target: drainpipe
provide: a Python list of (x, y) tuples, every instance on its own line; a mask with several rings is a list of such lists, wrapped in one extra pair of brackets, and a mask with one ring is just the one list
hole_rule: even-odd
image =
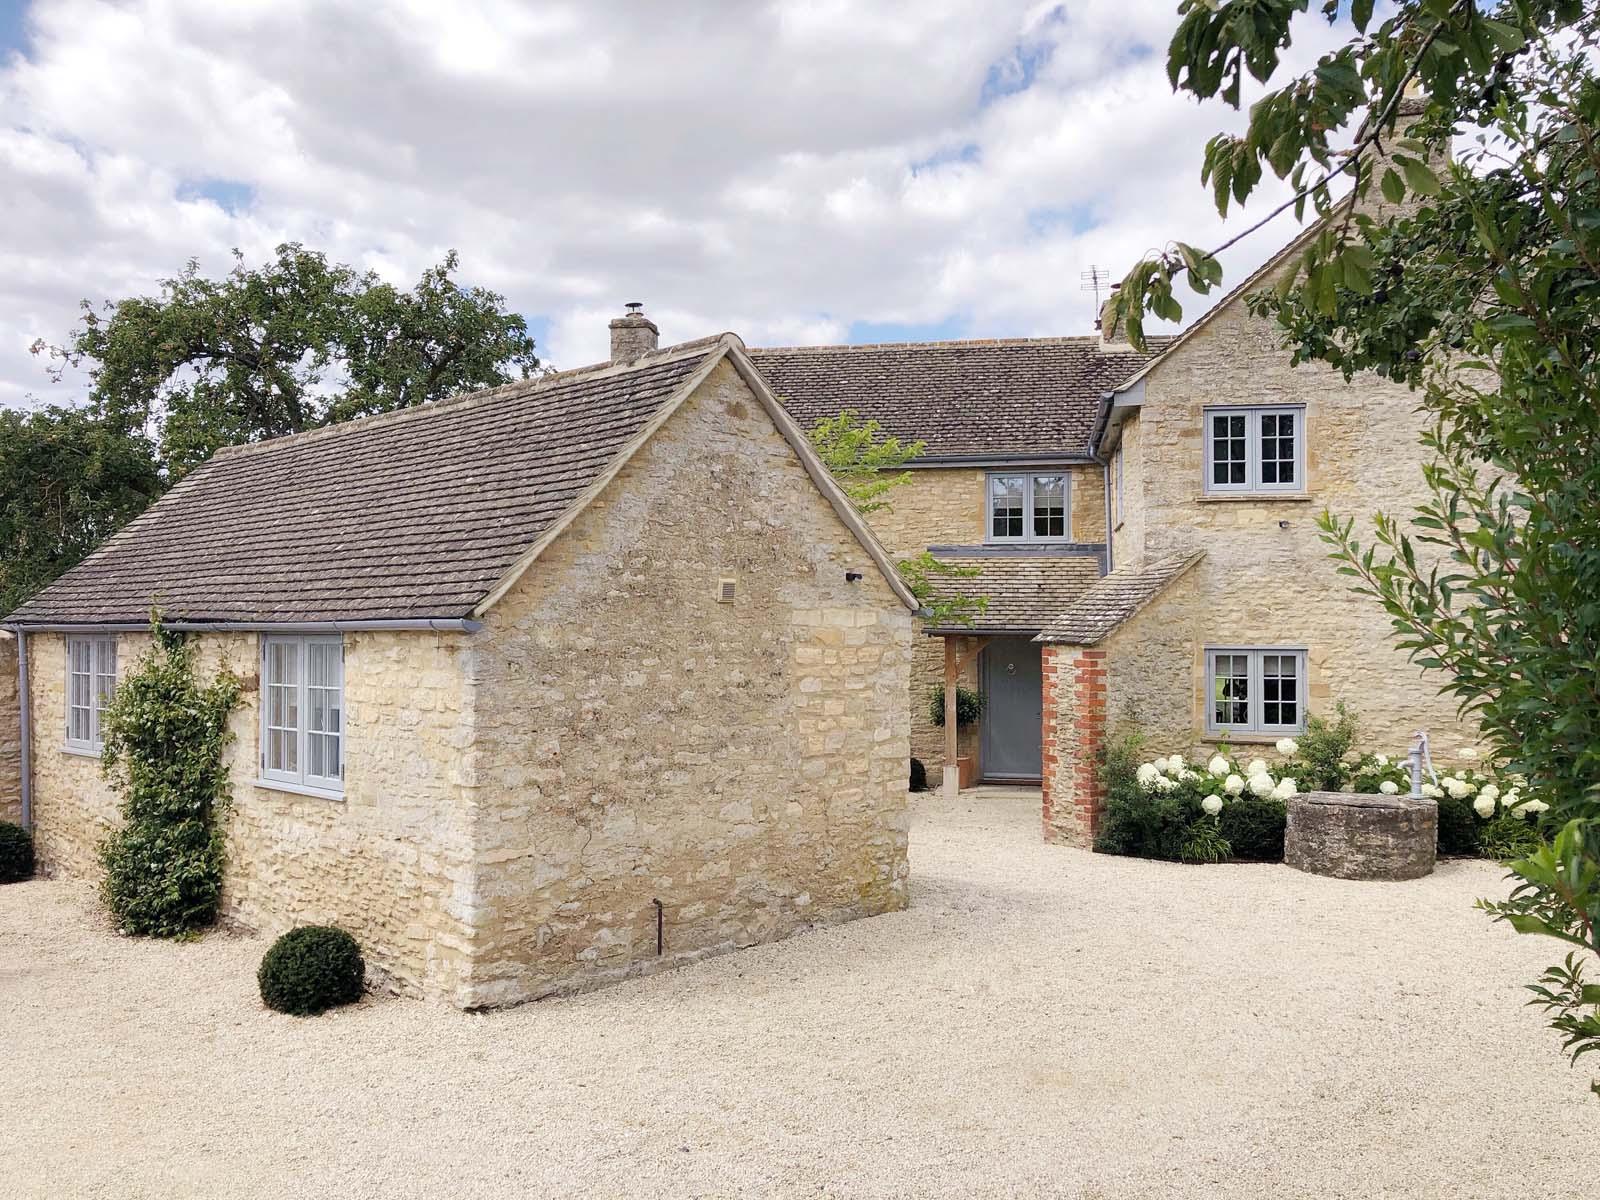
[(17, 645), (18, 667), (20, 745), (20, 785), (21, 823), (24, 828), (32, 830), (31, 725), (31, 700), (28, 669), (28, 647), (25, 633), (19, 628), (13, 631)]

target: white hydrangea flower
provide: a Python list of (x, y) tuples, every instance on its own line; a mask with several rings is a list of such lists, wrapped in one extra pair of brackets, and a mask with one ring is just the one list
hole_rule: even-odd
[(1292, 756), (1298, 752), (1298, 743), (1292, 738), (1285, 737), (1280, 739), (1276, 743), (1276, 748), (1279, 753), (1285, 756)]
[(1184, 757), (1180, 754), (1173, 754), (1168, 760), (1168, 769), (1171, 771), (1180, 771), (1187, 765)]
[(1422, 796), (1436, 800), (1443, 797), (1445, 793), (1441, 788), (1431, 783), (1422, 783), (1421, 788)]
[(1443, 786), (1450, 796), (1457, 799), (1464, 799), (1473, 792), (1472, 786), (1463, 780), (1448, 776), (1443, 782)]
[(1500, 799), (1503, 805), (1508, 809), (1515, 807), (1520, 798), (1520, 790), (1515, 787), (1511, 787), (1501, 794)]
[(1224, 756), (1217, 754), (1211, 758), (1207, 766), (1208, 771), (1215, 776), (1226, 776), (1229, 772), (1229, 762)]
[(1486, 820), (1493, 817), (1496, 806), (1495, 799), (1481, 794), (1473, 801), (1473, 808), (1479, 817)]
[(1163, 776), (1158, 776), (1156, 780), (1156, 789), (1162, 792), (1169, 792), (1176, 789), (1179, 785), (1177, 781), (1169, 777)]
[(1279, 787), (1285, 789), (1289, 797), (1299, 794), (1300, 790), (1296, 779), (1292, 777), (1283, 777), (1279, 783)]
[(1271, 793), (1271, 798), (1280, 801), (1286, 801), (1296, 794), (1292, 780), (1286, 778), (1279, 781)]
[(1547, 811), (1549, 806), (1545, 802), (1537, 800), (1527, 800), (1517, 810), (1518, 814), (1525, 819), (1529, 819), (1538, 814)]
[(1228, 795), (1237, 796), (1241, 794), (1245, 787), (1245, 781), (1239, 774), (1228, 774), (1224, 782), (1223, 789)]
[(1200, 773), (1189, 768), (1185, 768), (1180, 772), (1178, 777), (1182, 782), (1189, 783), (1196, 782), (1202, 778)]
[(1206, 814), (1214, 816), (1220, 812), (1223, 807), (1223, 801), (1219, 795), (1211, 794), (1204, 798), (1201, 805), (1202, 809)]
[(1379, 766), (1387, 766), (1390, 761), (1387, 755), (1380, 753), (1374, 755), (1374, 763)]
[(1136, 778), (1140, 785), (1149, 789), (1160, 776), (1160, 770), (1154, 762), (1142, 764), (1136, 772)]
[(1473, 747), (1464, 747), (1459, 750), (1458, 755), (1462, 760), (1475, 760), (1478, 756), (1478, 751)]
[(1491, 783), (1483, 785), (1479, 793), (1480, 798), (1486, 796), (1491, 800), (1495, 800), (1500, 798), (1500, 791), (1498, 787)]
[(1246, 775), (1252, 777), (1258, 775), (1267, 773), (1268, 769), (1265, 760), (1258, 758), (1254, 758), (1249, 763), (1246, 770)]
[(1251, 775), (1248, 785), (1253, 794), (1261, 798), (1266, 798), (1271, 796), (1276, 786), (1270, 775), (1264, 772)]
[(1389, 780), (1384, 780), (1379, 785), (1379, 790), (1382, 794), (1389, 795), (1397, 794), (1399, 789), (1397, 784), (1393, 781)]

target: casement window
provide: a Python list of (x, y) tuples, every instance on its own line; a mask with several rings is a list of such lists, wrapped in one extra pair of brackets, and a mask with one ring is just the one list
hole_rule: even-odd
[(293, 785), (321, 792), (340, 793), (343, 788), (343, 641), (339, 636), (297, 636), (269, 635), (262, 638), (260, 762), (263, 780)]
[(1205, 409), (1205, 491), (1217, 494), (1241, 494), (1304, 491), (1305, 410), (1302, 406), (1265, 408), (1230, 407)]
[(116, 641), (115, 637), (69, 636), (66, 641), (67, 657), (67, 690), (66, 743), (69, 749), (98, 755), (103, 745), (101, 727), (102, 715), (115, 689), (116, 673)]
[(993, 473), (987, 478), (987, 540), (991, 542), (1037, 542), (1070, 540), (1069, 499), (1069, 479), (1063, 471), (1045, 473)]
[(1206, 651), (1207, 730), (1216, 733), (1286, 733), (1303, 731), (1305, 725), (1306, 651), (1292, 648), (1214, 648)]

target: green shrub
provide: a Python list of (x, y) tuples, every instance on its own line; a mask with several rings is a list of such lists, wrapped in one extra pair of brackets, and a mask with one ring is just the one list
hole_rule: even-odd
[(1268, 798), (1259, 798), (1246, 793), (1226, 804), (1218, 817), (1220, 832), (1231, 848), (1232, 857), (1243, 860), (1265, 862), (1279, 862), (1283, 860), (1287, 806), (1285, 801)]
[(919, 759), (914, 757), (910, 759), (909, 784), (909, 791), (916, 793), (925, 792), (929, 789), (925, 764)]
[(1179, 860), (1187, 833), (1188, 818), (1181, 801), (1173, 794), (1152, 792), (1140, 786), (1136, 774), (1144, 739), (1139, 733), (1130, 733), (1108, 741), (1097, 772), (1105, 790), (1105, 807), (1093, 848), (1102, 853)]
[(1330, 721), (1314, 714), (1307, 717), (1305, 732), (1293, 740), (1297, 743), (1296, 778), (1304, 791), (1340, 791), (1347, 781), (1346, 755), (1351, 752), (1359, 732), (1357, 719), (1342, 701), (1336, 705), (1334, 719)]
[[(985, 708), (986, 698), (982, 692), (958, 686), (956, 700), (957, 722), (958, 728), (972, 725), (980, 720)], [(932, 724), (942, 728), (945, 723), (945, 691), (942, 685), (930, 692), (928, 712)]]
[(154, 644), (120, 683), (104, 716), (106, 774), (122, 798), (123, 823), (99, 848), (106, 874), (101, 893), (118, 927), (128, 934), (180, 937), (214, 921), (221, 895), (225, 852), (217, 814), (227, 805), (229, 776), (223, 753), (231, 738), (226, 720), (238, 697), (238, 682), (225, 673), (208, 685), (196, 679), (193, 648), (156, 624)]
[(337, 1006), (357, 1002), (362, 995), (364, 960), (353, 936), (334, 926), (301, 926), (279, 937), (263, 958), (257, 975), (262, 1002), (271, 1009), (296, 1016), (315, 1015)]
[(35, 858), (32, 834), (22, 826), (6, 822), (0, 822), (0, 884), (16, 883), (31, 878), (35, 868)]
[(1473, 810), (1473, 796), (1457, 798), (1446, 793), (1437, 797), (1438, 815), (1438, 828), (1437, 849), (1440, 854), (1460, 856), (1478, 856), (1482, 851), (1479, 830), (1483, 823)]
[(1528, 857), (1543, 844), (1536, 822), (1509, 812), (1502, 812), (1483, 824), (1479, 830), (1479, 854), (1504, 863)]
[(1179, 851), (1179, 858), (1185, 863), (1217, 863), (1229, 858), (1232, 852), (1229, 842), (1221, 833), (1216, 817), (1202, 817), (1188, 826)]

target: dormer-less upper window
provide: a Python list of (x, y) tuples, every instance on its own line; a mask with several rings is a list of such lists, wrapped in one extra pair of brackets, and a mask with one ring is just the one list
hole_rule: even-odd
[(1222, 407), (1205, 409), (1205, 491), (1218, 495), (1304, 491), (1305, 408), (1295, 407)]
[(988, 476), (987, 511), (987, 540), (991, 542), (1032, 542), (1065, 541), (1070, 539), (1069, 497), (1070, 491), (1068, 476), (1061, 471), (1034, 473), (993, 473)]

